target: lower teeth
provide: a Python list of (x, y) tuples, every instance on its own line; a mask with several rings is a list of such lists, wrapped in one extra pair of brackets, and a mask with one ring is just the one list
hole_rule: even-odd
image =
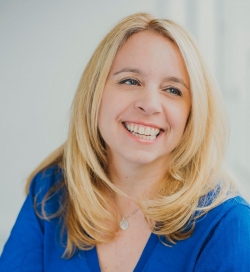
[(156, 136), (150, 135), (143, 135), (132, 132), (131, 131), (132, 134), (141, 139), (148, 140), (153, 140), (157, 137)]

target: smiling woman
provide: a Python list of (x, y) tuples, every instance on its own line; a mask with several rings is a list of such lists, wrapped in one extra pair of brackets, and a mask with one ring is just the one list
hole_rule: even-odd
[(140, 13), (125, 18), (111, 30), (97, 48), (84, 72), (74, 99), (68, 138), (64, 145), (54, 152), (32, 173), (27, 185), (27, 197), (1, 257), (0, 264), (1, 271), (183, 271), (248, 271), (250, 264), (250, 207), (240, 195), (233, 181), (225, 169), (223, 160), (226, 146), (227, 132), (224, 109), (217, 87), (191, 37), (183, 28), (171, 21), (155, 19), (151, 15)]
[[(191, 94), (189, 88), (189, 79), (185, 64), (177, 46), (171, 41), (158, 33), (148, 30), (137, 33), (130, 37), (126, 43), (119, 50), (115, 57), (105, 84), (99, 111), (98, 127), (105, 142), (108, 159), (113, 161), (116, 166), (117, 163), (125, 167), (129, 163), (138, 164), (138, 166), (143, 173), (152, 173), (152, 171), (165, 175), (165, 171), (161, 171), (168, 165), (168, 161), (172, 152), (180, 142), (187, 122), (191, 107)], [(142, 186), (146, 187), (145, 181)]]

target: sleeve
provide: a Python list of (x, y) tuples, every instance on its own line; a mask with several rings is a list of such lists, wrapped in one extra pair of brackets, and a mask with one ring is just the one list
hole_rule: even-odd
[(230, 209), (213, 229), (209, 236), (204, 244), (196, 263), (194, 271), (197, 272), (250, 272), (250, 210), (249, 206), (241, 205), (237, 205)]
[(36, 180), (33, 180), (32, 185), (31, 183), (30, 191), (22, 207), (15, 224), (12, 230), (9, 238), (3, 250), (0, 260), (0, 272), (19, 271), (27, 271), (38, 272), (43, 271), (43, 223), (36, 214), (33, 203), (33, 199), (36, 194)]

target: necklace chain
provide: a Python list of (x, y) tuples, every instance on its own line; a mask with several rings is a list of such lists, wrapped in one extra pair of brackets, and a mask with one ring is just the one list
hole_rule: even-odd
[(129, 218), (130, 217), (136, 213), (139, 209), (138, 207), (137, 209), (132, 212), (132, 213), (128, 215), (123, 217), (125, 219)]

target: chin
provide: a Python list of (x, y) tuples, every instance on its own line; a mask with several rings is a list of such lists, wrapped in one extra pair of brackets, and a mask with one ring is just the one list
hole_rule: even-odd
[(159, 161), (167, 160), (166, 158), (162, 157), (153, 156), (151, 152), (151, 154), (145, 154), (145, 152), (142, 153), (144, 154), (135, 154), (135, 153), (131, 156), (127, 156), (126, 158), (128, 162), (143, 166), (143, 165), (148, 166), (153, 165), (155, 163), (159, 163)]

